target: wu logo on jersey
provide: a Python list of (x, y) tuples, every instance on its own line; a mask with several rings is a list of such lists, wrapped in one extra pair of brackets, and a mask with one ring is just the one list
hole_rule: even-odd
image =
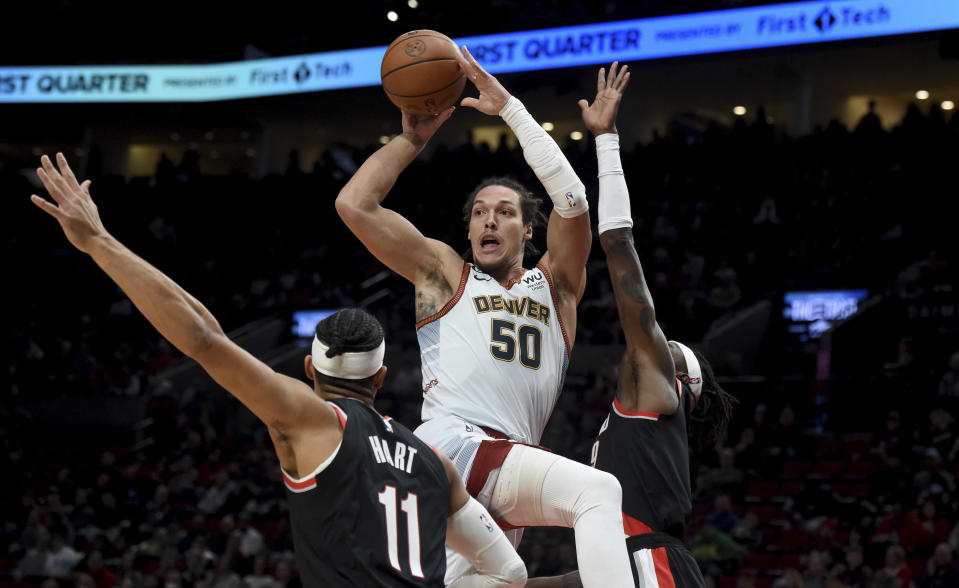
[(528, 286), (533, 284), (544, 279), (543, 275), (540, 271), (538, 273), (527, 276), (523, 278), (523, 282)]

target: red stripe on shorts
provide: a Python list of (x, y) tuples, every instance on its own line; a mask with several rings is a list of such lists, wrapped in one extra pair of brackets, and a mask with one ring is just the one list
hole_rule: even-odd
[(669, 567), (668, 555), (665, 547), (651, 549), (652, 556), (654, 563), (657, 580), (660, 588), (677, 588), (671, 571)]
[[(501, 467), (507, 455), (514, 445), (512, 442), (504, 440), (483, 440), (477, 450), (466, 486), (468, 493), (475, 498), (481, 492), (487, 481), (491, 472), (496, 469)], [(506, 531), (523, 528), (512, 525), (493, 515), (494, 520), (502, 530)]]

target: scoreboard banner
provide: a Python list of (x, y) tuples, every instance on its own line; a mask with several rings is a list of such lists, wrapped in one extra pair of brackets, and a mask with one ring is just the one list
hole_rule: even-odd
[[(493, 74), (600, 64), (616, 60), (630, 62), (662, 58), (906, 34), (959, 28), (959, 0), (839, 0), (835, 1), (810, 1), (520, 32), (457, 38), (457, 44), (466, 44), (480, 63)], [(0, 67), (0, 103), (87, 102), (189, 102), (239, 99), (379, 85), (379, 65), (387, 46), (226, 63), (189, 65)]]

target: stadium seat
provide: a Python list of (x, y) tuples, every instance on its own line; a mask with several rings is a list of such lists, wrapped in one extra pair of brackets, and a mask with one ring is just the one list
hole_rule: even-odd
[(777, 539), (776, 546), (785, 551), (800, 551), (808, 548), (808, 534), (804, 531), (800, 529), (784, 529), (779, 535)]
[(824, 437), (821, 437), (816, 440), (814, 455), (822, 457), (833, 457), (839, 454), (841, 444), (838, 440)]
[(764, 572), (775, 568), (776, 562), (776, 556), (772, 554), (758, 553), (749, 553), (744, 558), (741, 565), (741, 569), (752, 569)]
[(807, 461), (784, 461), (781, 473), (783, 478), (801, 478), (806, 476), (810, 472), (811, 463)]
[(775, 518), (779, 512), (778, 508), (774, 506), (757, 505), (755, 506), (750, 506), (746, 511), (746, 513), (753, 512), (757, 517), (760, 523), (761, 524), (765, 524)]
[(769, 500), (776, 494), (779, 485), (773, 482), (754, 481), (749, 486), (745, 500), (748, 502), (763, 502)]
[(790, 552), (779, 555), (777, 562), (777, 568), (784, 571), (790, 569), (800, 569), (802, 553)]
[(878, 469), (878, 462), (873, 460), (856, 460), (851, 463), (845, 474), (847, 478), (864, 478), (873, 475)]
[(846, 463), (839, 461), (822, 461), (817, 462), (810, 473), (810, 477), (835, 478), (842, 476), (846, 469)]

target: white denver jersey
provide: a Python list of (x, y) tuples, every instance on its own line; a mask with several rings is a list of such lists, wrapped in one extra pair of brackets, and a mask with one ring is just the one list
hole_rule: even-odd
[(567, 336), (558, 314), (550, 275), (543, 265), (526, 271), (519, 280), (506, 288), (471, 264), (465, 264), (460, 284), (452, 299), (437, 313), (417, 323), (417, 333), (421, 354), (424, 399), (422, 417), (423, 421), (453, 415), (474, 424), (504, 433), (514, 440), (530, 444), (538, 444), (562, 387), (568, 363), (569, 349)]

